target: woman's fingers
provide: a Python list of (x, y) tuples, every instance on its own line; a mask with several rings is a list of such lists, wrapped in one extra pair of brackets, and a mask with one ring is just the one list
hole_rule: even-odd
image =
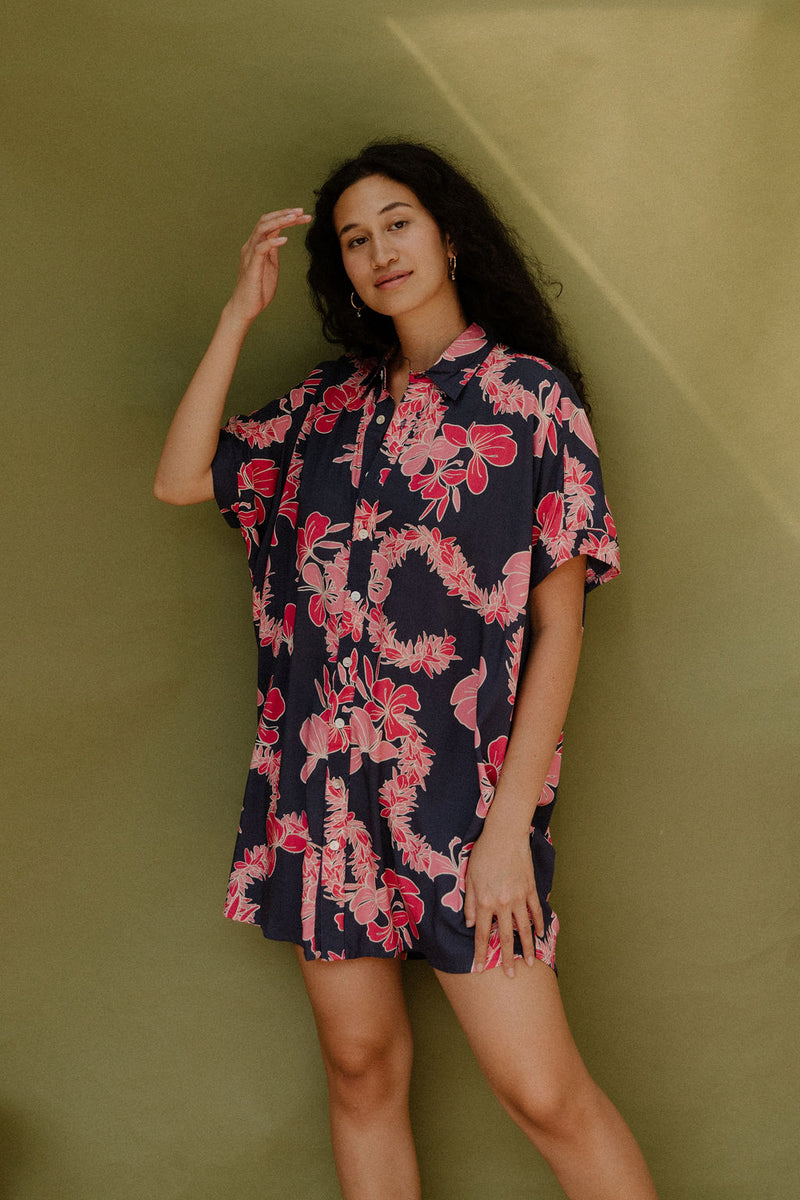
[(501, 954), (502, 967), (508, 977), (514, 977), (514, 920), (510, 909), (506, 909), (497, 916), (497, 923)]
[(302, 206), (298, 206), (273, 211), (262, 215), (258, 220), (256, 224), (256, 228), (282, 222), (291, 223), (301, 220), (311, 220), (310, 214), (305, 214)]
[(532, 965), (535, 960), (535, 951), (531, 921), (531, 917), (528, 906), (524, 905), (520, 914), (516, 916), (515, 921), (519, 936), (523, 955), (528, 965)]
[(465, 898), (465, 919), (467, 926), (475, 928), (475, 963), (478, 971), (483, 970), (487, 959), (492, 928), (496, 924), (502, 967), (509, 977), (514, 977), (515, 949), (515, 931), (518, 935), (523, 956), (529, 965), (533, 965), (536, 959), (534, 933), (540, 938), (544, 936), (544, 917), (536, 891), (515, 906), (496, 904), (479, 905), (473, 897)]
[(251, 261), (258, 255), (263, 257), (274, 246), (285, 244), (287, 237), (281, 236), (283, 230), (294, 225), (305, 224), (311, 220), (310, 214), (305, 214), (302, 209), (287, 209), (265, 214), (259, 219), (246, 243), (242, 246), (242, 259), (245, 264)]
[(285, 236), (274, 235), (264, 238), (255, 244), (252, 248), (252, 258), (255, 259), (257, 255), (263, 256), (269, 253), (272, 248), (285, 244), (289, 239)]
[(536, 933), (539, 938), (543, 938), (545, 931), (545, 924), (541, 904), (537, 892), (534, 887), (529, 893), (527, 900), (527, 910)]
[(310, 214), (305, 214), (302, 208), (276, 210), (278, 211), (262, 215), (259, 219), (246, 245), (259, 244), (280, 234), (281, 230), (293, 226), (307, 223), (312, 219)]
[(490, 909), (479, 906), (475, 922), (475, 942), (474, 961), (477, 972), (484, 971), (488, 954), (489, 941), (492, 925), (492, 913)]
[(466, 926), (470, 928), (475, 925), (476, 917), (476, 905), (474, 893), (470, 885), (469, 877), (468, 875), (465, 888), (464, 913)]

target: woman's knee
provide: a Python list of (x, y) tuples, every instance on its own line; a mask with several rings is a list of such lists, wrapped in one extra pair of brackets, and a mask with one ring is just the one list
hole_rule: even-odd
[(517, 1079), (495, 1088), (498, 1099), (512, 1118), (535, 1143), (541, 1138), (555, 1139), (576, 1137), (590, 1125), (599, 1090), (588, 1075), (580, 1079), (570, 1079), (556, 1075), (548, 1078), (537, 1077), (532, 1074), (530, 1078)]
[(366, 1103), (381, 1104), (383, 1097), (407, 1093), (413, 1052), (410, 1025), (403, 992), (399, 960), (365, 959), (330, 963), (306, 962), (298, 950), (298, 957), (313, 1010), (332, 1098), (362, 1106)]
[(331, 1094), (341, 1103), (360, 1108), (375, 1108), (406, 1094), (410, 1080), (413, 1051), (410, 1030), (391, 1029), (352, 1031), (323, 1045), (322, 1052)]

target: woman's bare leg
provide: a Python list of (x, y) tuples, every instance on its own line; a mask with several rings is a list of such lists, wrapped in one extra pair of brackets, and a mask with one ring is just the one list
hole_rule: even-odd
[(420, 1182), (409, 1117), (408, 1096), (412, 1058), (411, 1031), (401, 983), (399, 960), (362, 958), (336, 962), (306, 961), (299, 947), (297, 953), (315, 1019), (328, 1081), (331, 1137), (338, 1176), (345, 1200), (420, 1200)]
[(503, 1106), (547, 1160), (570, 1200), (656, 1200), (655, 1189), (636, 1141), (617, 1110), (589, 1076), (570, 1034), (554, 972), (538, 961), (530, 967), (520, 962), (513, 978), (508, 978), (500, 967), (468, 975), (436, 973), (488, 1081)]

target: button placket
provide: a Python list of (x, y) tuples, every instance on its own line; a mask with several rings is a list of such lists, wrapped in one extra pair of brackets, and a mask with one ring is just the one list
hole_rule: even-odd
[[(363, 456), (355, 507), (362, 501), (374, 502), (380, 497), (379, 479), (382, 456), (380, 450), (384, 429), (389, 418), (388, 410), (394, 411), (394, 403), (385, 388), (385, 380), (376, 407), (376, 414), (366, 431)], [(354, 533), (351, 541), (346, 584), (353, 602), (358, 603), (368, 595), (373, 539), (368, 529), (362, 527)]]
[[(387, 421), (387, 413), (381, 409), (393, 408), (393, 402), (386, 391), (385, 386), (381, 386), (374, 417), (369, 423), (365, 432), (362, 456), (354, 507), (357, 513), (361, 501), (367, 497), (373, 500), (379, 498), (376, 483), (383, 429)], [(350, 601), (357, 605), (367, 598), (370, 575), (373, 537), (368, 529), (363, 526), (357, 530), (353, 529), (349, 550), (346, 583)], [(344, 666), (350, 668), (352, 657), (348, 655), (342, 660)], [(340, 641), (340, 650), (345, 648)]]
[[(384, 393), (378, 404), (378, 410), (367, 428), (364, 440), (362, 464), (353, 508), (357, 512), (362, 501), (373, 504), (381, 498), (380, 472), (386, 461), (379, 448), (389, 420), (389, 412), (380, 409), (394, 410), (393, 400)], [(368, 591), (375, 540), (369, 529), (363, 526), (352, 532), (345, 585), (351, 602), (362, 607), (368, 603)], [(329, 855), (329, 861), (344, 854), (343, 868), (345, 880), (352, 881), (352, 864), (348, 861), (347, 846), (340, 835), (326, 843), (323, 837), (323, 855)], [(349, 743), (343, 748), (332, 751), (330, 767), (333, 773), (349, 780), (351, 747)], [(340, 640), (338, 652), (342, 656), (339, 661), (349, 671), (353, 664), (352, 637), (346, 636)], [(345, 927), (349, 919), (349, 911), (346, 904), (339, 910), (342, 915), (339, 936), (341, 950), (346, 946)], [(331, 731), (336, 733), (337, 746), (341, 740), (340, 732), (349, 725), (346, 716), (337, 716), (331, 723)], [(339, 711), (347, 713), (346, 707)]]

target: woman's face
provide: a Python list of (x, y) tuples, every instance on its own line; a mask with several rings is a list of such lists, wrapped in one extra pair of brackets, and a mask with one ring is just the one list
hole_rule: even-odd
[(343, 265), (355, 291), (370, 309), (395, 319), (426, 308), (433, 318), (440, 307), (458, 304), (456, 286), (448, 278), (448, 255), (454, 252), (448, 238), (443, 237), (435, 220), (409, 188), (382, 175), (373, 175), (356, 182), (342, 193), (333, 210), (334, 227), (340, 243)]

